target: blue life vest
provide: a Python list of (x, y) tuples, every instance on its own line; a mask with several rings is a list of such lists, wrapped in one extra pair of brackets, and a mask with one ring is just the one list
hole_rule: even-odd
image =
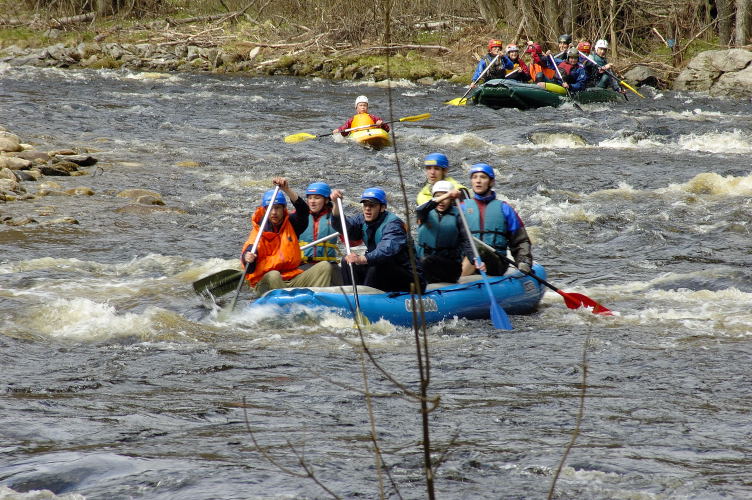
[[(313, 214), (309, 214), (309, 222), (306, 230), (298, 236), (301, 246), (333, 233), (338, 232), (331, 226), (331, 221), (332, 213), (327, 211), (327, 213), (317, 218), (314, 217)], [(303, 254), (307, 262), (332, 261), (337, 261), (339, 251), (336, 242), (336, 238), (332, 238), (313, 247), (304, 250)]]
[(387, 211), (383, 220), (376, 229), (374, 237), (374, 241), (370, 241), (369, 228), (366, 222), (362, 223), (363, 243), (365, 244), (368, 251), (373, 250), (381, 240), (383, 236), (383, 228), (389, 223), (394, 220), (398, 220), (398, 217), (392, 213)]
[(426, 220), (421, 223), (418, 230), (418, 243), (416, 251), (418, 257), (422, 258), (429, 255), (438, 255), (454, 260), (461, 260), (460, 235), (457, 223), (458, 215), (455, 207), (450, 207), (447, 211), (441, 214), (435, 210), (431, 210), (428, 215)]
[(480, 213), (478, 205), (475, 200), (471, 199), (465, 201), (465, 212), (468, 224), (473, 235), (489, 245), (500, 251), (507, 250), (508, 242), (506, 235), (507, 228), (506, 221), (502, 208), (502, 202), (496, 199), (492, 200), (486, 205), (484, 215), (484, 226), (482, 231), (480, 227)]

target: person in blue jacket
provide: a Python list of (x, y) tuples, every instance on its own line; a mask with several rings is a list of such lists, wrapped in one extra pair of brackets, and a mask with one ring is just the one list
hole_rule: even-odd
[[(516, 267), (524, 272), (531, 272), (533, 260), (531, 249), (531, 243), (523, 223), (516, 211), (507, 203), (497, 199), (496, 193), (492, 190), (495, 182), (495, 174), (493, 168), (485, 163), (479, 163), (471, 166), (470, 171), (472, 192), (472, 197), (464, 203), (463, 210), (473, 236), (494, 248), (496, 252), (506, 255), (507, 249), (511, 251)], [(504, 275), (509, 264), (495, 255), (486, 251), (484, 245), (476, 245), (489, 275), (495, 276)], [(462, 274), (468, 274), (466, 268)]]
[[(351, 253), (342, 260), (342, 277), (345, 285), (352, 285), (349, 268), (352, 263), (356, 284), (370, 286), (384, 291), (409, 292), (414, 279), (410, 264), (408, 250), (409, 239), (404, 222), (387, 209), (387, 199), (385, 191), (377, 186), (365, 190), (360, 198), (362, 214), (346, 217), (347, 234), (350, 240), (363, 240), (367, 251), (362, 255)], [(332, 225), (338, 232), (343, 233), (338, 207), (334, 204)], [(426, 285), (421, 268), (418, 264), (418, 274), (422, 292)], [(331, 195), (333, 202), (342, 197), (341, 192), (335, 190)]]
[(496, 39), (491, 39), (488, 43), (488, 52), (478, 63), (472, 77), (471, 88), (488, 81), (494, 79), (504, 78), (506, 73), (503, 61), (503, 41)]
[(427, 283), (456, 283), (461, 275), (463, 258), (466, 257), (473, 262), (473, 251), (453, 200), (462, 198), (462, 193), (453, 186), (451, 182), (442, 180), (436, 182), (432, 188), (433, 198), (417, 208), (416, 215), (419, 225), (417, 236), (416, 255), (420, 260)]
[(588, 78), (586, 70), (582, 63), (579, 62), (580, 56), (577, 48), (570, 48), (567, 52), (567, 59), (557, 65), (564, 81), (559, 83), (573, 93), (585, 90)]
[[(327, 183), (321, 182), (313, 182), (306, 188), (306, 202), (310, 211), (308, 225), (305, 231), (298, 235), (301, 246), (337, 232), (331, 225), (332, 219), (331, 187)], [(305, 263), (313, 263), (322, 261), (339, 262), (339, 251), (336, 236), (331, 239), (304, 250)]]

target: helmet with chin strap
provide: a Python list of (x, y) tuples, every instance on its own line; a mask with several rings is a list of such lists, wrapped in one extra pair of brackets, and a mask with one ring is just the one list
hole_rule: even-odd
[(501, 40), (495, 39), (490, 39), (488, 43), (488, 48), (489, 52), (493, 47), (503, 48), (503, 43)]
[(483, 173), (491, 179), (495, 179), (495, 174), (493, 168), (489, 165), (485, 163), (478, 163), (471, 166), (470, 171), (470, 176), (478, 172)]
[(595, 49), (601, 49), (599, 48), (608, 49), (609, 47), (609, 45), (607, 41), (603, 39), (600, 39), (596, 41), (595, 45)]
[(287, 202), (286, 198), (282, 192), (278, 191), (276, 196), (272, 202), (272, 195), (274, 194), (274, 190), (269, 190), (264, 193), (262, 200), (262, 206), (265, 207), (269, 206), (270, 203), (277, 204), (285, 205), (286, 207)]
[(329, 198), (331, 194), (331, 190), (330, 186), (326, 183), (322, 182), (314, 182), (309, 185), (306, 190), (306, 195), (319, 195), (325, 198)]
[(572, 42), (572, 36), (568, 34), (563, 34), (558, 37), (558, 43), (564, 43), (571, 44)]
[(362, 194), (360, 200), (362, 202), (372, 200), (377, 200), (380, 204), (387, 205), (387, 199), (386, 194), (384, 190), (378, 187), (372, 187), (365, 190)]

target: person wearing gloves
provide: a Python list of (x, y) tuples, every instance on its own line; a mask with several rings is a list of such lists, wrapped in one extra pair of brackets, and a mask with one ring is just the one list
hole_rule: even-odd
[(388, 124), (384, 122), (381, 118), (368, 112), (369, 108), (369, 101), (367, 96), (361, 95), (356, 98), (355, 103), (356, 114), (352, 117), (342, 126), (333, 130), (332, 134), (340, 134), (344, 136), (350, 135), (347, 129), (369, 125), (374, 125), (381, 128), (387, 132), (389, 132), (390, 128)]
[[(352, 252), (342, 260), (342, 278), (345, 285), (353, 285), (348, 264), (352, 264), (356, 285), (363, 285), (389, 292), (409, 292), (414, 281), (409, 258), (408, 244), (412, 244), (403, 221), (387, 210), (387, 197), (385, 191), (377, 186), (365, 190), (360, 198), (363, 213), (345, 218), (347, 234), (350, 240), (362, 240), (366, 247), (366, 251), (362, 256)], [(344, 235), (336, 200), (343, 197), (341, 191), (333, 191), (331, 195), (334, 205), (332, 222), (335, 229)], [(418, 272), (421, 291), (425, 289), (426, 283), (419, 263)]]
[[(515, 264), (520, 271), (531, 273), (533, 260), (531, 249), (531, 243), (522, 220), (514, 209), (506, 202), (498, 199), (494, 190), (495, 176), (493, 168), (485, 163), (479, 163), (471, 166), (470, 170), (472, 193), (471, 198), (464, 203), (463, 210), (473, 236), (494, 248), (496, 252), (506, 255), (507, 249), (511, 251)], [(499, 276), (506, 272), (508, 264), (496, 255), (484, 250), (485, 246), (479, 245), (478, 250), (487, 268), (488, 275)]]

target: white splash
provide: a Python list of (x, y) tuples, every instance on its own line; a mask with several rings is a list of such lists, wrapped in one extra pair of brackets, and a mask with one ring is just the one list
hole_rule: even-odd
[(678, 143), (681, 148), (686, 150), (693, 151), (717, 153), (747, 154), (752, 152), (752, 134), (739, 130), (735, 130), (731, 132), (714, 132), (697, 135), (695, 134), (683, 135), (679, 138)]

